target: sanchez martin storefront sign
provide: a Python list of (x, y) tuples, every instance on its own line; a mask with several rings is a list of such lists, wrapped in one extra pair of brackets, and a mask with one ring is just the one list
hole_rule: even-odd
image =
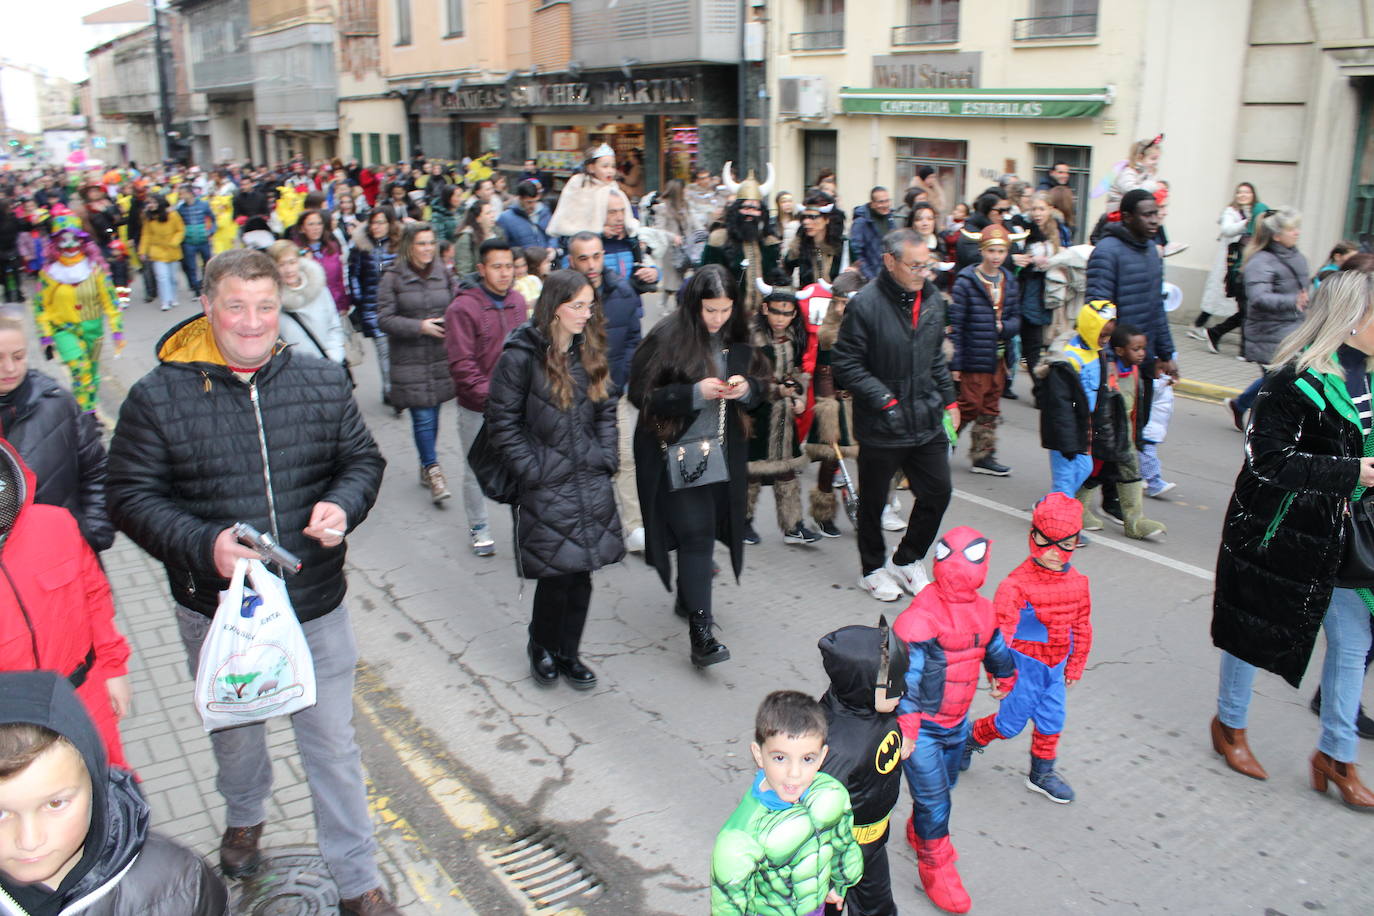
[(654, 109), (669, 106), (693, 105), (697, 102), (696, 77), (677, 77), (565, 82), (518, 82), (458, 87), (457, 91), (440, 89), (432, 90), (436, 110), (446, 112), (586, 108), (595, 109), (639, 106)]

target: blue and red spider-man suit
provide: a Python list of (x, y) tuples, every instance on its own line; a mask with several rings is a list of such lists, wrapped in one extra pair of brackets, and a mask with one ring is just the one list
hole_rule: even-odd
[(969, 730), (967, 712), (980, 678), (980, 666), (999, 679), (998, 688), (1005, 693), (1015, 681), (1015, 658), (997, 628), (992, 602), (977, 593), (986, 580), (989, 541), (975, 529), (960, 527), (948, 531), (936, 545), (932, 584), (923, 589), (894, 623), (894, 632), (909, 645), (907, 690), (898, 708), (898, 723), (905, 739), (915, 747), (902, 764), (913, 800), (913, 816), (907, 827), (908, 840), (917, 851), (920, 880), (932, 902), (949, 912), (967, 912), (971, 904), (953, 864), (957, 857), (949, 839), (950, 791), (958, 779), (960, 760)]
[[(1031, 719), (1034, 723), (1031, 751), (1033, 769), (1037, 761), (1053, 763), (1065, 718), (1065, 686), (1082, 678), (1092, 641), (1090, 580), (1068, 564), (1072, 548), (1045, 542), (1064, 540), (1070, 544), (1081, 528), (1081, 503), (1056, 492), (1044, 498), (1034, 509), (1029, 558), (1013, 570), (998, 587), (993, 600), (998, 626), (1015, 653), (1018, 675), (1014, 691), (1002, 701), (999, 711), (974, 722), (972, 740), (979, 746), (1018, 735)], [(1040, 561), (1052, 548), (1063, 558), (1063, 569), (1049, 569)], [(1034, 539), (1037, 531), (1042, 533), (1040, 544)]]

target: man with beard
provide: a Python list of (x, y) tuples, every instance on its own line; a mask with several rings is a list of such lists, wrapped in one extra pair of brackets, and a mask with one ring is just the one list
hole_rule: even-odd
[(702, 265), (719, 264), (731, 272), (737, 284), (739, 305), (747, 308), (751, 315), (758, 310), (763, 299), (755, 280), (762, 279), (767, 285), (786, 285), (787, 279), (780, 267), (780, 240), (765, 230), (769, 223), (766, 201), (770, 193), (772, 181), (760, 186), (752, 170), (745, 181), (736, 186), (732, 186), (727, 162), (725, 184), (735, 188), (736, 200), (727, 208), (724, 228), (717, 228), (710, 233), (702, 256)]

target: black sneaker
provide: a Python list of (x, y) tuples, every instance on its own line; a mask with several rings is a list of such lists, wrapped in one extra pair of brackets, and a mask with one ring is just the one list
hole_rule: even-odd
[(1002, 398), (1012, 400), (1019, 400), (1019, 395), (1016, 394), (1009, 384), (1002, 392)]
[(971, 464), (971, 471), (974, 473), (1002, 477), (1010, 476), (1012, 469), (995, 461), (995, 456), (989, 455)]
[(1214, 354), (1218, 353), (1218, 339), (1213, 330), (1209, 327), (1205, 332), (1205, 338), (1204, 342), (1210, 352)]
[(1114, 489), (1104, 488), (1101, 507), (1102, 516), (1118, 526), (1124, 526), (1124, 514), (1119, 497)]
[(1235, 398), (1226, 398), (1224, 403), (1231, 413), (1233, 424), (1237, 430), (1243, 433), (1245, 430), (1245, 411), (1239, 407)]
[(752, 520), (746, 520), (744, 533), (742, 539), (744, 544), (749, 545), (756, 545), (760, 543), (760, 537), (753, 527)]
[(832, 519), (827, 521), (817, 522), (819, 534), (825, 537), (832, 538), (838, 538), (842, 536), (840, 531)]
[(803, 524), (799, 522), (796, 526), (784, 533), (784, 542), (791, 544), (813, 544), (820, 540), (820, 535), (809, 529)]

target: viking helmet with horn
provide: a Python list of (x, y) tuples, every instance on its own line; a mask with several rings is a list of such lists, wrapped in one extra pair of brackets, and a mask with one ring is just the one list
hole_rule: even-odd
[(722, 171), (722, 182), (737, 200), (756, 200), (764, 202), (771, 196), (775, 178), (772, 162), (767, 163), (767, 179), (761, 186), (751, 168), (744, 181), (738, 183), (733, 180), (732, 161), (726, 161)]

